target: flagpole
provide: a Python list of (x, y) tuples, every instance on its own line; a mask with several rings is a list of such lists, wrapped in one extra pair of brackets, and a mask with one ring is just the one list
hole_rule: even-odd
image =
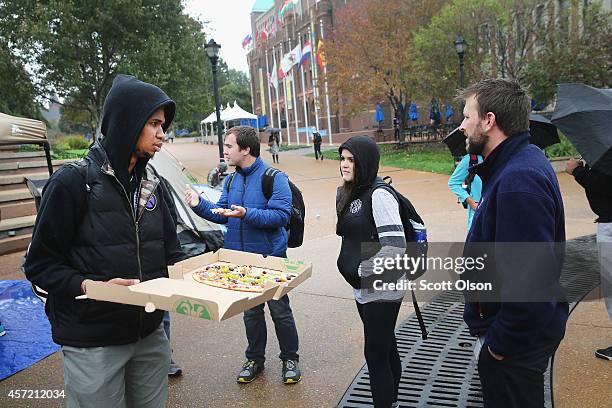
[(266, 66), (266, 73), (268, 88), (268, 99), (270, 110), (270, 127), (274, 128), (273, 117), (273, 109), (271, 92), (270, 75), (268, 57), (268, 51), (266, 48), (265, 52)]
[[(297, 102), (296, 97), (297, 97), (295, 89), (295, 83), (293, 71), (293, 66), (290, 70), (291, 77), (290, 75), (292, 91), (293, 108), (295, 120), (296, 138), (296, 144), (299, 145), (299, 124), (298, 119)], [(291, 38), (289, 38), (289, 49), (292, 50), (291, 45)]]
[(318, 98), (317, 75), (317, 65), (314, 59), (316, 55), (316, 51), (314, 34), (310, 27), (308, 27), (309, 39), (311, 43), (311, 78), (313, 93), (313, 103), (315, 114), (315, 130), (320, 130), (319, 123)]
[[(304, 75), (304, 67), (301, 60), (302, 58), (301, 56), (300, 61), (301, 84), (302, 90), (302, 95), (304, 115), (306, 130), (306, 145), (309, 146), (309, 124), (307, 108), (306, 99), (306, 95)], [(301, 34), (300, 36), (298, 32), (298, 36), (300, 41), (300, 48), (303, 53), (302, 39)], [(312, 51), (311, 53), (311, 59), (312, 57)]]
[[(327, 108), (328, 136), (329, 134), (329, 145), (333, 145), (332, 137), (331, 124), (330, 102), (329, 101), (328, 87), (327, 72), (326, 64), (327, 63), (323, 64), (324, 82), (324, 89)], [(321, 39), (324, 40), (324, 36), (323, 23), (321, 18), (319, 21), (320, 23)]]
[(275, 47), (273, 45), (272, 52), (272, 53), (274, 61), (274, 65), (273, 69), (275, 70), (274, 74), (277, 78), (276, 82), (275, 91), (276, 98), (277, 112), (277, 116), (279, 132), (279, 138), (280, 136), (279, 145), (282, 143), (281, 119), (280, 112), (279, 98), (278, 87), (278, 69), (276, 61), (275, 51)]
[[(290, 132), (290, 128), (288, 110), (288, 105), (287, 84), (286, 75), (283, 70), (283, 76), (282, 81), (283, 79), (284, 93), (284, 102), (285, 118), (287, 134), (287, 141), (288, 145), (291, 145)], [(281, 53), (284, 59), (284, 47), (282, 41), (281, 43)]]

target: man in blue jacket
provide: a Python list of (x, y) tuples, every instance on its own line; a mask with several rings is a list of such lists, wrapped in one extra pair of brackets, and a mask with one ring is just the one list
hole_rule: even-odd
[[(255, 130), (248, 126), (239, 126), (229, 129), (224, 144), (224, 156), (229, 165), (236, 165), (236, 172), (225, 179), (222, 195), (216, 204), (200, 198), (193, 190), (188, 190), (185, 197), (186, 201), (198, 215), (212, 222), (227, 224), (224, 248), (280, 257), (286, 257), (288, 233), (285, 227), (289, 222), (292, 205), (292, 196), (287, 177), (284, 173), (279, 173), (275, 176), (271, 198), (267, 200), (262, 190), (262, 178), (268, 166), (260, 157), (260, 142)], [(301, 379), (301, 374), (298, 364), (298, 333), (287, 295), (279, 300), (271, 300), (267, 302), (274, 324), (281, 351), (280, 356), (283, 363), (282, 376), (285, 384), (298, 383)], [(251, 383), (264, 368), (267, 333), (263, 304), (245, 311), (244, 318), (248, 344), (245, 354), (247, 360), (244, 364), (237, 378), (238, 383)], [(234, 210), (227, 214), (213, 214), (210, 209), (223, 208)]]
[(460, 128), (467, 136), (467, 153), (483, 155), (484, 161), (469, 170), (482, 178), (483, 184), (482, 196), (466, 241), (465, 253), (486, 249), (486, 269), (476, 277), (492, 280), (496, 294), (491, 295), (483, 291), (467, 292), (464, 319), (472, 335), (478, 336), (478, 368), (481, 381), (485, 407), (544, 407), (543, 375), (552, 356), (564, 336), (568, 312), (568, 305), (557, 286), (563, 260), (562, 251), (565, 239), (563, 204), (556, 175), (541, 150), (529, 143), (529, 123), (530, 101), (524, 90), (515, 82), (499, 79), (488, 79), (477, 83), (460, 92), (459, 99), (465, 100), (464, 119)]

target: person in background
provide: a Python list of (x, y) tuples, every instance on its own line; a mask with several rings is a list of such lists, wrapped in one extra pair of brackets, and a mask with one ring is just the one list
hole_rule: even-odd
[(280, 139), (280, 137), (279, 132), (272, 132), (269, 137), (268, 145), (270, 146), (270, 152), (272, 156), (273, 159), (273, 163), (279, 164)]
[(320, 155), (320, 159), (323, 160), (323, 154), (321, 151), (322, 138), (321, 135), (317, 129), (313, 133), (313, 144), (315, 155), (315, 159), (318, 160)]
[(468, 212), (467, 225), (467, 231), (471, 227), (473, 216), (481, 197), (482, 183), (480, 177), (468, 171), (469, 168), (483, 161), (482, 156), (466, 154), (458, 164), (448, 181), (448, 185), (452, 193), (456, 195), (459, 201)]
[[(612, 177), (586, 165), (581, 160), (571, 159), (566, 164), (566, 172), (574, 177), (576, 181), (584, 188), (590, 206), (592, 210), (598, 217), (595, 221), (597, 224), (597, 239), (601, 276), (601, 283), (602, 293), (609, 318), (612, 320)], [(612, 359), (612, 345), (608, 347), (596, 350), (595, 353), (596, 357), (611, 361)]]

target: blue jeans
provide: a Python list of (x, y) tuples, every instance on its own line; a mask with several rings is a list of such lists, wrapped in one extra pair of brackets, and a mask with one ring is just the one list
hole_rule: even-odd
[[(267, 302), (274, 325), (281, 352), (279, 356), (281, 360), (299, 360), (298, 351), (299, 343), (297, 331), (288, 296), (286, 295), (279, 300), (271, 300)], [(245, 325), (248, 344), (245, 354), (247, 360), (254, 360), (258, 363), (264, 363), (265, 359), (265, 352), (267, 340), (267, 330), (264, 309), (264, 303), (251, 309), (245, 311), (243, 316)]]
[(163, 329), (169, 341), (171, 337), (170, 320), (170, 315), (168, 311), (164, 311), (163, 320)]

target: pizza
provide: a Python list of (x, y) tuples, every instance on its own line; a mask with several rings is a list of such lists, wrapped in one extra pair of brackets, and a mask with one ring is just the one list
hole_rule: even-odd
[(254, 292), (262, 292), (267, 287), (277, 285), (285, 285), (298, 275), (289, 273), (247, 265), (238, 265), (230, 263), (220, 262), (207, 266), (203, 267), (193, 272), (193, 279), (199, 282), (210, 286), (237, 291)]
[(211, 211), (213, 214), (226, 215), (230, 214), (235, 210), (223, 208), (213, 208), (215, 209), (211, 209)]

